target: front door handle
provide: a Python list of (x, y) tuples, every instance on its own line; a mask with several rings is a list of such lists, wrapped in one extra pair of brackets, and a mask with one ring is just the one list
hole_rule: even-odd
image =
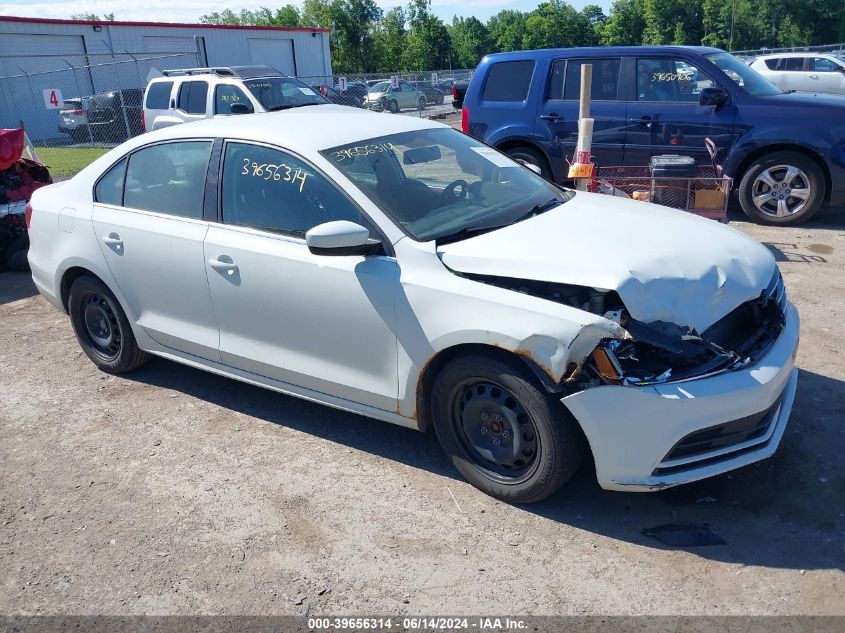
[(651, 116), (645, 115), (638, 119), (633, 118), (629, 120), (633, 123), (637, 123), (643, 127), (650, 128), (653, 122)]
[(554, 112), (546, 114), (541, 114), (540, 117), (542, 119), (553, 123), (561, 120), (562, 118), (558, 113)]
[(114, 248), (114, 250), (119, 251), (123, 248), (123, 242), (118, 234), (114, 233), (109, 234), (101, 237), (104, 244)]
[(818, 75), (816, 74), (810, 74), (809, 77), (813, 79), (818, 79)]
[(229, 258), (227, 256), (225, 259), (221, 258), (208, 260), (208, 263), (211, 268), (220, 272), (224, 272), (229, 275), (233, 275), (238, 269), (237, 264)]

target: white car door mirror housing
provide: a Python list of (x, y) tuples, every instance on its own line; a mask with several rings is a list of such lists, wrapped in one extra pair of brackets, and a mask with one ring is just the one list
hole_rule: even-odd
[(332, 256), (355, 255), (369, 255), (383, 252), (381, 242), (370, 240), (370, 231), (359, 224), (345, 220), (336, 220), (317, 225), (306, 232), (306, 243), (310, 251), (314, 254)]

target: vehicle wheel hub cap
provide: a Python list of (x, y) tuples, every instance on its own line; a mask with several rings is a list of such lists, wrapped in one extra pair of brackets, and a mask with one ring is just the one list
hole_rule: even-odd
[(83, 320), (85, 328), (93, 346), (103, 355), (108, 358), (114, 358), (120, 351), (120, 333), (119, 324), (115, 315), (111, 308), (101, 295), (92, 295), (87, 298), (83, 308)]
[(484, 467), (511, 478), (519, 476), (528, 471), (535, 461), (537, 446), (536, 430), (526, 410), (508, 390), (494, 383), (485, 381), (472, 381), (461, 386), (455, 398), (455, 421), (459, 435), (472, 456)]
[(752, 185), (752, 201), (756, 208), (764, 214), (776, 217), (787, 217), (799, 212), (806, 206), (811, 194), (810, 183), (808, 178), (804, 172), (796, 167), (788, 165), (779, 165), (768, 168), (759, 174)]

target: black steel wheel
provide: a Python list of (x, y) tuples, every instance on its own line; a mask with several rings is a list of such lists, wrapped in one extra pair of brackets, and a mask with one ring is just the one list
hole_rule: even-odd
[(90, 275), (82, 275), (75, 280), (71, 286), (68, 301), (68, 310), (73, 328), (79, 343), (86, 355), (103, 371), (116, 374), (130, 371), (145, 363), (150, 356), (139, 348), (125, 314), (114, 295), (102, 281)]
[(461, 474), (477, 488), (497, 498), (514, 503), (526, 503), (538, 501), (552, 494), (576, 472), (585, 451), (585, 441), (579, 426), (556, 396), (547, 392), (523, 361), (504, 352), (491, 351), (453, 359), (445, 364), (434, 379), (430, 393), (431, 419), (441, 445)]

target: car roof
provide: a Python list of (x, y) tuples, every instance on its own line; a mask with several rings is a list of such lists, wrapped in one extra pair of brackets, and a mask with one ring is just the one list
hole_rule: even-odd
[(139, 145), (161, 140), (218, 137), (255, 141), (276, 144), (306, 156), (311, 156), (325, 149), (391, 134), (426, 129), (449, 128), (443, 124), (425, 119), (406, 116), (391, 116), (362, 109), (330, 104), (317, 105), (274, 112), (203, 119), (195, 122), (171, 126), (135, 137)]
[(583, 57), (590, 56), (599, 58), (620, 55), (641, 55), (654, 53), (677, 52), (692, 52), (700, 54), (725, 53), (722, 49), (712, 47), (700, 46), (667, 45), (665, 46), (616, 46), (557, 48), (514, 51), (487, 55), (485, 59), (491, 61), (497, 61), (521, 59), (545, 59), (552, 56), (575, 57)]
[(792, 52), (776, 53), (762, 54), (755, 58), (763, 60), (768, 59), (775, 58), (814, 57), (824, 57), (838, 59), (835, 55), (827, 52), (820, 52), (807, 51), (803, 52)]

